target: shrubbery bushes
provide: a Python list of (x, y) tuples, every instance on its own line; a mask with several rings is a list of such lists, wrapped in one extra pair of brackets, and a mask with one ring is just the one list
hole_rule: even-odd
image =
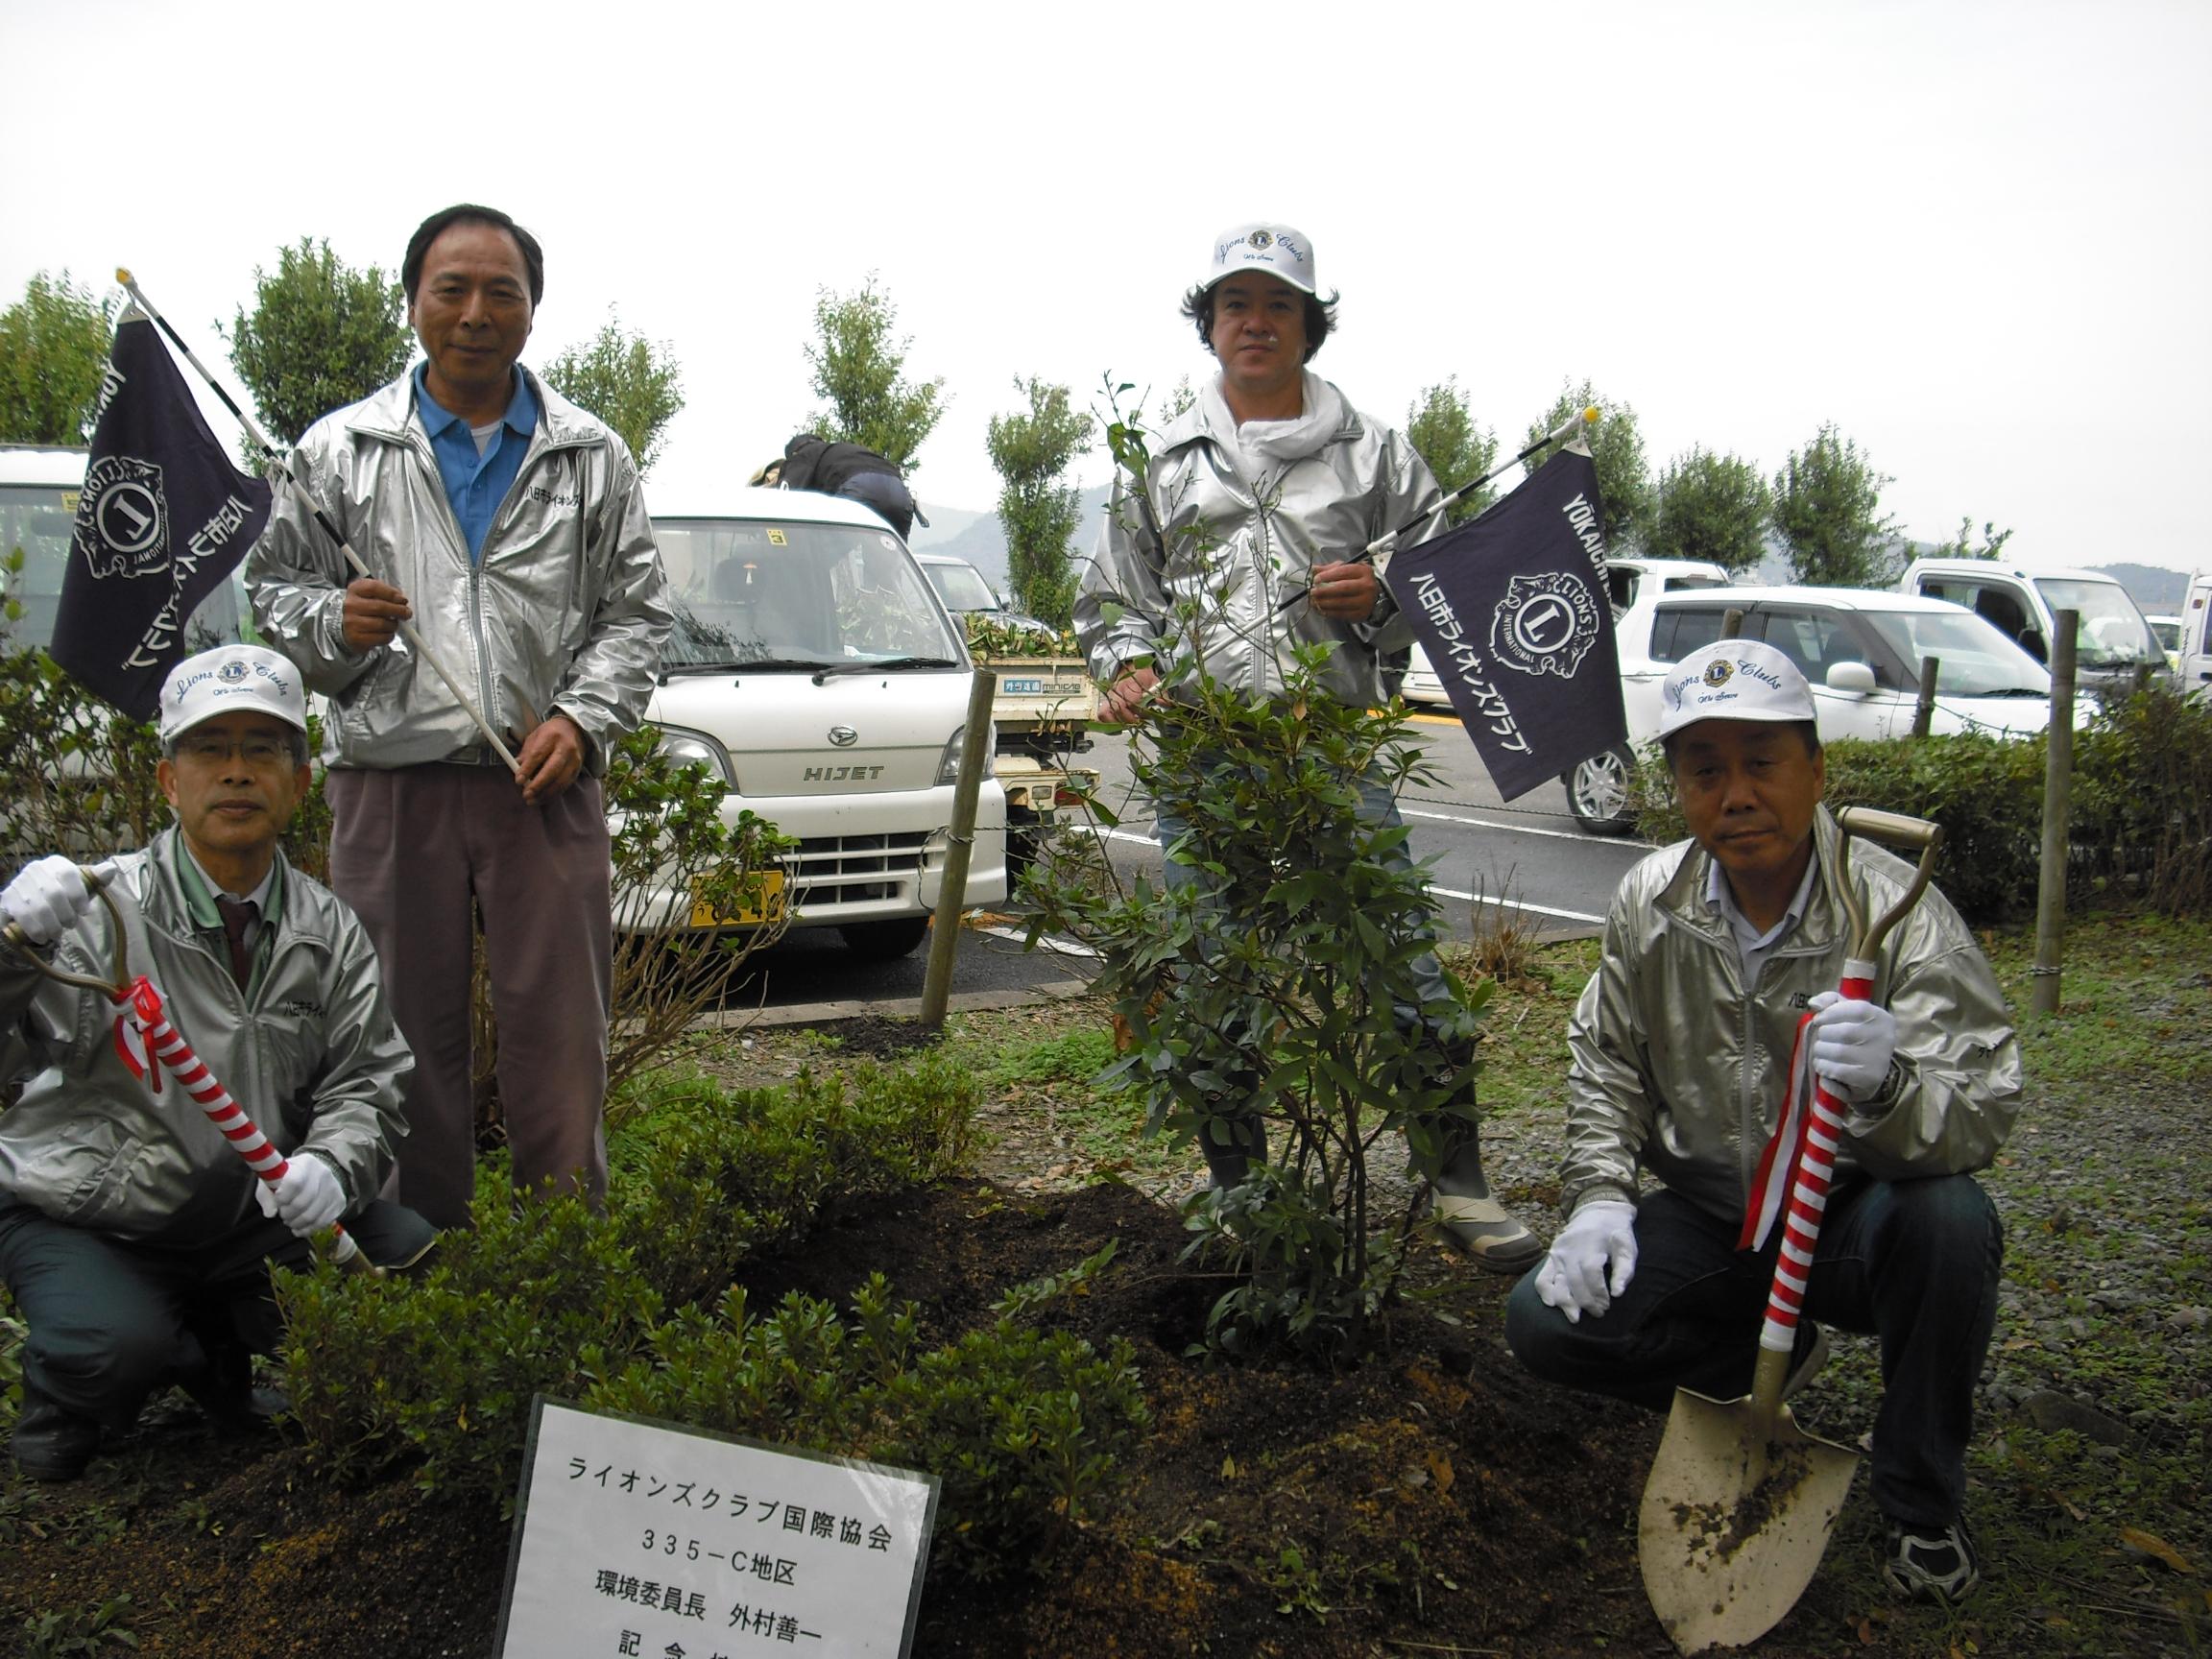
[(865, 1068), (845, 1081), (803, 1075), (790, 1089), (725, 1094), (704, 1078), (657, 1082), (622, 1104), (610, 1134), (611, 1199), (604, 1217), (566, 1196), (516, 1207), (497, 1159), (481, 1173), (472, 1231), (446, 1235), (421, 1279), (374, 1281), (332, 1269), (278, 1278), (289, 1332), (283, 1368), (301, 1428), (333, 1476), (360, 1479), (412, 1459), (425, 1488), (506, 1498), (516, 1487), (533, 1394), (937, 1471), (943, 1481), (939, 1532), (971, 1572), (986, 1572), (1001, 1548), (1076, 1511), (1104, 1481), (1143, 1414), (1127, 1349), (1101, 1358), (1084, 1341), (1025, 1327), (1012, 1313), (936, 1351), (919, 1351), (913, 1309), (894, 1306), (880, 1280), (858, 1291), (851, 1329), (827, 1305), (794, 1296), (765, 1318), (752, 1317), (731, 1277), (747, 1256), (800, 1236), (828, 1194), (881, 1192), (941, 1177), (965, 1162), (977, 1096), (974, 1082), (940, 1055), (898, 1069)]

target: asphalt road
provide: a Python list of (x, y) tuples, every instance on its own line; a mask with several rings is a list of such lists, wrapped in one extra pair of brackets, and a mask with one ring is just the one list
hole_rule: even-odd
[[(1595, 931), (1620, 878), (1648, 849), (1635, 841), (1593, 837), (1576, 829), (1556, 782), (1509, 804), (1501, 802), (1461, 726), (1451, 716), (1417, 716), (1415, 733), (1438, 780), (1401, 799), (1415, 859), (1431, 860), (1431, 878), (1447, 936), (1466, 941), (1483, 907), (1503, 903), (1550, 939)], [(890, 964), (856, 964), (832, 930), (801, 931), (755, 956), (747, 979), (725, 1002), (726, 1020), (825, 1021), (866, 1014), (909, 1015), (919, 1011), (927, 959), (926, 946)], [(1001, 1005), (1080, 983), (1085, 974), (1082, 955), (1022, 949), (1020, 918), (1006, 916), (964, 928), (954, 971), (951, 1006)], [(1161, 862), (1146, 805), (1132, 784), (1128, 738), (1099, 735), (1086, 759), (1101, 771), (1101, 795), (1122, 819), (1119, 829), (1103, 832), (1118, 869), (1157, 873)]]

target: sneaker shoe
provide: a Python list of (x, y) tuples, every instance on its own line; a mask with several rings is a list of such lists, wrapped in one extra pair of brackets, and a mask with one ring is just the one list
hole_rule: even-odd
[(11, 1452), (23, 1473), (34, 1479), (58, 1482), (80, 1479), (100, 1445), (101, 1428), (97, 1421), (73, 1414), (43, 1397), (27, 1398), (11, 1443)]
[(1472, 1258), (1479, 1267), (1497, 1274), (1519, 1276), (1542, 1259), (1545, 1248), (1528, 1230), (1493, 1198), (1437, 1193), (1432, 1197), (1433, 1213), (1444, 1239)]
[(1785, 1379), (1779, 1396), (1781, 1402), (1787, 1403), (1799, 1393), (1824, 1366), (1830, 1356), (1830, 1342), (1825, 1329), (1811, 1321), (1804, 1321), (1800, 1327), (1800, 1334), (1791, 1367)]
[(1888, 1523), (1883, 1576), (1891, 1590), (1901, 1598), (1951, 1606), (1960, 1605), (1979, 1583), (1978, 1560), (1962, 1522), (1934, 1529)]

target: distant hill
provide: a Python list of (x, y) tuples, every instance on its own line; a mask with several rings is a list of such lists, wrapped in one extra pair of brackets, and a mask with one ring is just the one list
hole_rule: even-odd
[(2117, 563), (2093, 567), (2120, 582), (2146, 613), (2172, 613), (2178, 611), (2186, 595), (2190, 578), (2185, 573), (2136, 563)]
[[(911, 544), (916, 551), (961, 557), (975, 566), (995, 588), (1003, 592), (1007, 585), (1007, 552), (1003, 527), (995, 510), (982, 512), (925, 505), (925, 510), (932, 520), (932, 529), (924, 532), (918, 524)], [(1077, 553), (1086, 553), (1094, 545), (1109, 486), (1103, 483), (1080, 493), (1082, 518), (1072, 542)]]

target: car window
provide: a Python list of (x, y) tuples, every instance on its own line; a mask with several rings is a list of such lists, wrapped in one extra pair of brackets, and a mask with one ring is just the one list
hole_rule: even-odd
[[(1982, 617), (1951, 612), (1891, 611), (1861, 611), (1859, 622), (1878, 636), (1895, 656), (1911, 669), (1911, 685), (1916, 685), (1919, 662), (1929, 656), (1938, 661), (1937, 692), (1952, 695), (2049, 695), (2049, 676), (2037, 662), (1999, 629)], [(1883, 666), (1877, 663), (1877, 676), (1887, 685), (1889, 677)]]
[(1676, 661), (1696, 650), (1720, 638), (1725, 607), (1664, 607), (1654, 616), (1651, 650), (1652, 659), (1659, 661)]

